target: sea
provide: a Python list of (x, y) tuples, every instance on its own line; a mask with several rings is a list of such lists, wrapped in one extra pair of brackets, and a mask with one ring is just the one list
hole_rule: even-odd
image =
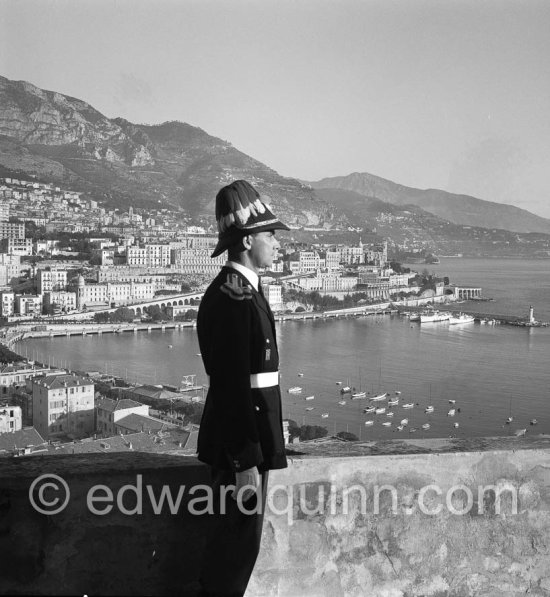
[[(400, 315), (377, 315), (357, 318), (317, 320), (290, 320), (277, 323), (279, 349), (281, 357), (281, 384), (284, 416), (302, 425), (319, 425), (331, 432), (349, 431), (362, 440), (377, 439), (493, 436), (512, 435), (525, 429), (528, 434), (550, 433), (550, 327), (530, 328), (473, 323), (451, 326), (444, 322), (420, 325)], [(197, 385), (206, 384), (195, 328), (174, 330), (26, 340), (18, 345), (19, 352), (37, 360), (77, 370), (112, 373), (138, 383), (179, 385), (184, 376), (194, 375)], [(463, 302), (456, 308), (488, 314), (526, 316), (531, 305), (537, 320), (550, 322), (550, 260), (440, 258), (440, 264), (409, 266), (420, 271), (425, 268), (459, 285), (480, 286), (490, 302)], [(386, 406), (386, 413), (375, 415), (363, 413), (369, 397), (384, 392), (399, 399), (399, 405), (389, 407), (386, 400), (376, 406)], [(367, 393), (367, 399), (352, 400), (349, 394), (341, 395), (341, 388), (346, 385)], [(294, 385), (303, 389), (299, 394), (287, 392)], [(396, 428), (405, 419), (409, 420), (401, 431)], [(432, 414), (424, 411), (429, 405), (434, 407)], [(409, 409), (402, 408), (405, 403), (415, 405)]]

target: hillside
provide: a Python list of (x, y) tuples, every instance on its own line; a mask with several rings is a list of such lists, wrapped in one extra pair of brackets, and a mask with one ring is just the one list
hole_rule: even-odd
[(325, 178), (319, 181), (309, 183), (314, 189), (337, 189), (351, 191), (369, 198), (375, 198), (399, 206), (413, 204), (443, 219), (456, 224), (484, 227), (494, 229), (504, 229), (519, 232), (533, 232), (550, 233), (550, 220), (535, 215), (525, 210), (513, 206), (482, 200), (466, 195), (455, 194), (435, 189), (422, 190), (404, 186), (368, 173), (354, 173), (347, 176)]
[(246, 178), (272, 199), (279, 215), (293, 225), (324, 225), (338, 218), (329, 205), (319, 199), (311, 188), (294, 179), (283, 177), (267, 166), (239, 151), (229, 143), (208, 134), (199, 128), (180, 122), (168, 122), (158, 125), (139, 125), (120, 118), (109, 119), (85, 102), (53, 91), (46, 91), (22, 81), (12, 81), (0, 76), (0, 165), (13, 170), (21, 170), (58, 184), (82, 191), (111, 207), (144, 206), (159, 206), (182, 211), (192, 217), (212, 215), (214, 196), (222, 185), (237, 178)]

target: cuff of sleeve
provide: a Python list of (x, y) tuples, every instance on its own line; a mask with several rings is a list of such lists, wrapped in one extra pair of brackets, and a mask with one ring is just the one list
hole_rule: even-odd
[(240, 472), (255, 466), (259, 466), (263, 461), (263, 456), (260, 444), (257, 442), (248, 442), (237, 450), (231, 450), (228, 455), (231, 467), (234, 472)]

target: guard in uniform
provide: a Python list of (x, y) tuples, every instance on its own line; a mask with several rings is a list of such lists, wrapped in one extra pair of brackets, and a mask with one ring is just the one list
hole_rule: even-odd
[(289, 228), (276, 218), (257, 191), (247, 181), (239, 180), (221, 189), (216, 198), (216, 217), (218, 225), (218, 244), (211, 257), (228, 250), (229, 260), (208, 288), (199, 307), (197, 326), (200, 349), (206, 372), (209, 377), (209, 388), (198, 438), (198, 458), (211, 466), (213, 488), (216, 495), (221, 486), (235, 485), (234, 498), (240, 495), (243, 501), (237, 502), (226, 492), (225, 511), (217, 509), (206, 547), (201, 576), (202, 594), (212, 596), (235, 596), (244, 594), (259, 551), (269, 470), (287, 467), (284, 444), (278, 369), (279, 362), (273, 314), (263, 294), (258, 274), (262, 268), (270, 267), (279, 247), (274, 230)]

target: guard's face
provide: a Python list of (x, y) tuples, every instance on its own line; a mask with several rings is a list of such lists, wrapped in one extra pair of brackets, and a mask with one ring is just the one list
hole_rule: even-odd
[(250, 241), (251, 247), (249, 250), (249, 255), (252, 263), (257, 269), (268, 268), (270, 267), (277, 256), (280, 245), (275, 235), (275, 231), (265, 231), (250, 235)]

